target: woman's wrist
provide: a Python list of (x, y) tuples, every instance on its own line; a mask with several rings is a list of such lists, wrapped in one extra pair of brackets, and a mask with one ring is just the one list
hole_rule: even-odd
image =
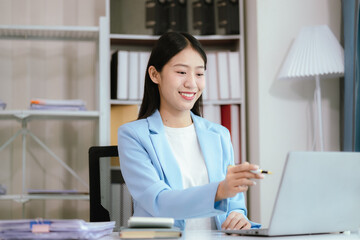
[(215, 202), (219, 201), (224, 199), (222, 191), (223, 187), (223, 185), (224, 181), (221, 181), (218, 186), (217, 191), (215, 197)]

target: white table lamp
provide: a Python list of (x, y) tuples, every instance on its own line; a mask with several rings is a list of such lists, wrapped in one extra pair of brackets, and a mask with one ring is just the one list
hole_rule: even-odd
[(344, 50), (336, 38), (327, 25), (321, 25), (319, 26), (311, 26), (302, 28), (290, 50), (280, 72), (278, 79), (282, 79), (286, 80), (297, 79), (306, 80), (315, 78), (316, 82), (315, 97), (314, 97), (317, 104), (318, 123), (319, 131), (320, 150), (324, 152), (322, 121), (321, 98), (320, 78), (332, 78), (344, 76)]

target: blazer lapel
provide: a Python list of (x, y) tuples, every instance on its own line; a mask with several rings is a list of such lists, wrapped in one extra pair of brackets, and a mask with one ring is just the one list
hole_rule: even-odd
[(209, 182), (214, 182), (223, 180), (223, 176), (218, 173), (222, 173), (221, 168), (222, 170), (222, 165), (221, 144), (220, 135), (214, 132), (208, 130), (206, 126), (205, 127), (200, 118), (192, 114), (192, 118), (195, 126), (200, 147), (208, 170)]
[(171, 148), (166, 138), (165, 131), (160, 114), (157, 110), (154, 114), (147, 118), (149, 124), (150, 136), (152, 143), (156, 153), (164, 174), (166, 178), (168, 183), (172, 189), (182, 189), (183, 187), (182, 182), (182, 178), (179, 166), (171, 150)]

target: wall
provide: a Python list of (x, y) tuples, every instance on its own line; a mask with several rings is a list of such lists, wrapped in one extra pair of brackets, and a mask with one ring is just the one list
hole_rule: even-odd
[[(97, 74), (97, 46), (95, 42), (57, 41), (46, 41), (6, 40), (0, 39), (0, 98), (8, 104), (7, 110), (28, 109), (31, 98), (69, 99), (78, 98), (85, 100), (90, 111), (97, 108), (95, 95)], [(0, 25), (35, 25), (98, 26), (99, 17), (105, 15), (105, 0), (0, 0)], [(43, 141), (88, 183), (88, 148), (96, 143), (97, 133), (97, 121), (88, 121), (34, 120), (29, 122), (28, 128)], [(27, 136), (27, 165), (26, 176), (27, 188), (44, 189), (76, 189), (80, 191), (88, 191), (58, 163), (35, 142)], [(0, 200), (0, 217), (4, 219), (25, 217), (30, 218), (40, 217), (49, 218), (89, 218), (88, 201), (33, 200), (25, 204), (24, 214), (22, 204), (8, 200)], [(9, 194), (21, 194), (22, 178), (22, 151), (21, 136), (15, 142), (0, 152), (1, 165), (0, 170), (0, 183), (6, 185)], [(14, 120), (0, 121), (0, 146), (21, 128), (20, 123)]]
[[(262, 168), (272, 170), (274, 174), (266, 177), (261, 183), (249, 190), (249, 210), (251, 219), (263, 223), (266, 227), (269, 222), (285, 159), (288, 151), (297, 150), (313, 150), (313, 143), (314, 129), (313, 120), (314, 108), (313, 101), (315, 85), (315, 81), (278, 81), (277, 77), (283, 62), (295, 38), (303, 26), (327, 24), (338, 39), (340, 39), (341, 29), (341, 0), (245, 0), (246, 30), (246, 75), (247, 90), (248, 156), (248, 161), (259, 164)], [(340, 149), (340, 120), (339, 115), (340, 101), (339, 78), (329, 80), (321, 80), (322, 94), (324, 142), (325, 151), (334, 151)]]

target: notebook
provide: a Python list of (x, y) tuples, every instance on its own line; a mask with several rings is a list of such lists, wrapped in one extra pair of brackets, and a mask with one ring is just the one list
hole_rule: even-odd
[(224, 230), (221, 232), (244, 235), (275, 236), (290, 235), (315, 234), (348, 231), (357, 231), (360, 227), (360, 152), (290, 152), (287, 157), (275, 202), (268, 229), (230, 230)]

